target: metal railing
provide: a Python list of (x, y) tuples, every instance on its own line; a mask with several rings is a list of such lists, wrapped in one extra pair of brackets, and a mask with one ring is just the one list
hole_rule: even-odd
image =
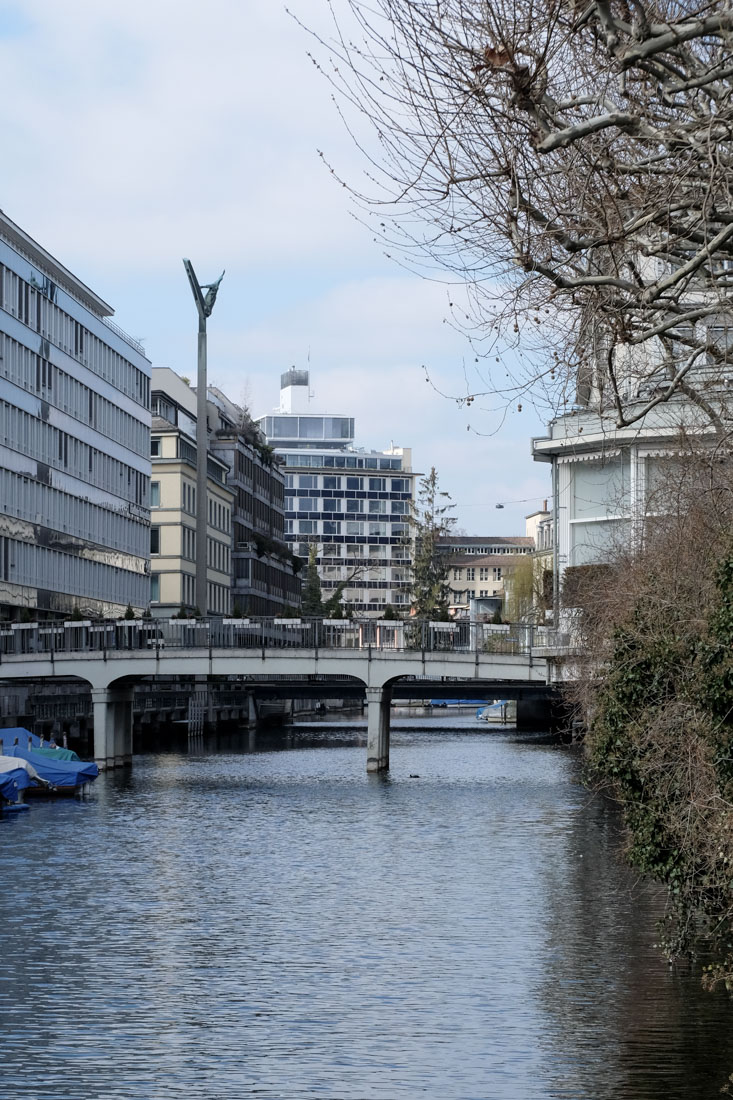
[(45, 622), (0, 624), (0, 657), (52, 653), (186, 649), (251, 649), (354, 650), (372, 649), (380, 651), (471, 652), (517, 655), (530, 653), (533, 648), (563, 645), (564, 638), (551, 628), (524, 624), (499, 625), (461, 620), (446, 623), (415, 620), (344, 619), (338, 620), (263, 618), (252, 619), (174, 619)]

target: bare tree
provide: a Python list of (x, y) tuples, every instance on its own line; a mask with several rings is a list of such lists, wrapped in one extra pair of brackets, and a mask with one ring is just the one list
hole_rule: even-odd
[[(364, 185), (346, 181), (390, 253), (399, 248), (402, 260), (449, 270), (469, 286), (473, 312), (461, 318), (481, 359), (486, 390), (515, 400), (528, 390), (557, 412), (577, 401), (603, 409), (617, 428), (638, 421), (656, 405), (682, 393), (697, 406), (704, 422), (724, 430), (722, 386), (729, 372), (733, 254), (732, 158), (733, 14), (728, 4), (627, 0), (491, 0), (344, 0), (345, 10), (332, 4), (335, 31), (332, 39), (321, 38), (316, 60), (336, 88), (336, 100), (368, 164)], [(519, 357), (501, 354), (513, 343)]]

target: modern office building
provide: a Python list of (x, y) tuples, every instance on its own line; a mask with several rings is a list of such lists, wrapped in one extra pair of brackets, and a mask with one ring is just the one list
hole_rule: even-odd
[(388, 605), (407, 611), (410, 603), (411, 556), (410, 515), (413, 507), (415, 474), (411, 468), (411, 450), (395, 447), (382, 451), (355, 449), (355, 419), (339, 414), (317, 412), (311, 404), (308, 370), (291, 369), (281, 376), (281, 404), (274, 414), (257, 419), (269, 443), (284, 460), (286, 537), (297, 555), (307, 559), (311, 545), (315, 547), (324, 600), (343, 584), (343, 604), (358, 615), (380, 616)]
[[(299, 565), (284, 539), (284, 476), (260, 433), (242, 410), (216, 388), (209, 386), (207, 408), (209, 435), (207, 521), (207, 614), (280, 615), (300, 603)], [(195, 612), (196, 543), (196, 390), (169, 368), (154, 368), (152, 397), (153, 419), (152, 442), (151, 611), (156, 616)]]
[(67, 618), (76, 611), (88, 616), (121, 616), (129, 604), (139, 613), (147, 608), (149, 589), (150, 365), (143, 348), (110, 321), (113, 309), (0, 211), (0, 616), (6, 619)]

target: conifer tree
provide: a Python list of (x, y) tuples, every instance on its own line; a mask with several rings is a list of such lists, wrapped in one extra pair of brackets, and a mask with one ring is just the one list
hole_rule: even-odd
[(450, 563), (450, 552), (444, 547), (440, 549), (440, 542), (449, 535), (456, 521), (451, 512), (455, 508), (448, 493), (440, 490), (436, 468), (432, 467), (430, 473), (420, 481), (416, 507), (411, 519), (414, 541), (411, 593), (413, 610), (418, 618), (437, 620), (447, 619), (450, 594), (448, 582)]
[(302, 615), (307, 616), (320, 617), (323, 612), (321, 585), (317, 564), (317, 549), (314, 544), (309, 547), (308, 561), (302, 595)]

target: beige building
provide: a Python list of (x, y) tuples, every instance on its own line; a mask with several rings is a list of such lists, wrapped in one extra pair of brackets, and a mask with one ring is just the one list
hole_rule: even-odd
[(452, 593), (450, 607), (452, 614), (464, 616), (470, 613), (471, 601), (482, 600), (492, 601), (482, 606), (484, 610), (492, 612), (503, 608), (508, 579), (518, 562), (534, 551), (534, 541), (531, 535), (514, 537), (498, 536), (451, 536), (441, 541), (441, 549), (451, 555), (448, 583)]
[[(196, 546), (196, 394), (181, 378), (168, 368), (153, 368), (153, 415), (151, 441), (152, 476), (151, 483), (151, 613), (157, 617), (167, 617), (184, 610), (195, 611)], [(226, 483), (228, 466), (209, 452), (207, 491), (207, 607), (198, 609), (203, 615), (226, 615), (231, 611), (232, 511), (234, 492)]]

